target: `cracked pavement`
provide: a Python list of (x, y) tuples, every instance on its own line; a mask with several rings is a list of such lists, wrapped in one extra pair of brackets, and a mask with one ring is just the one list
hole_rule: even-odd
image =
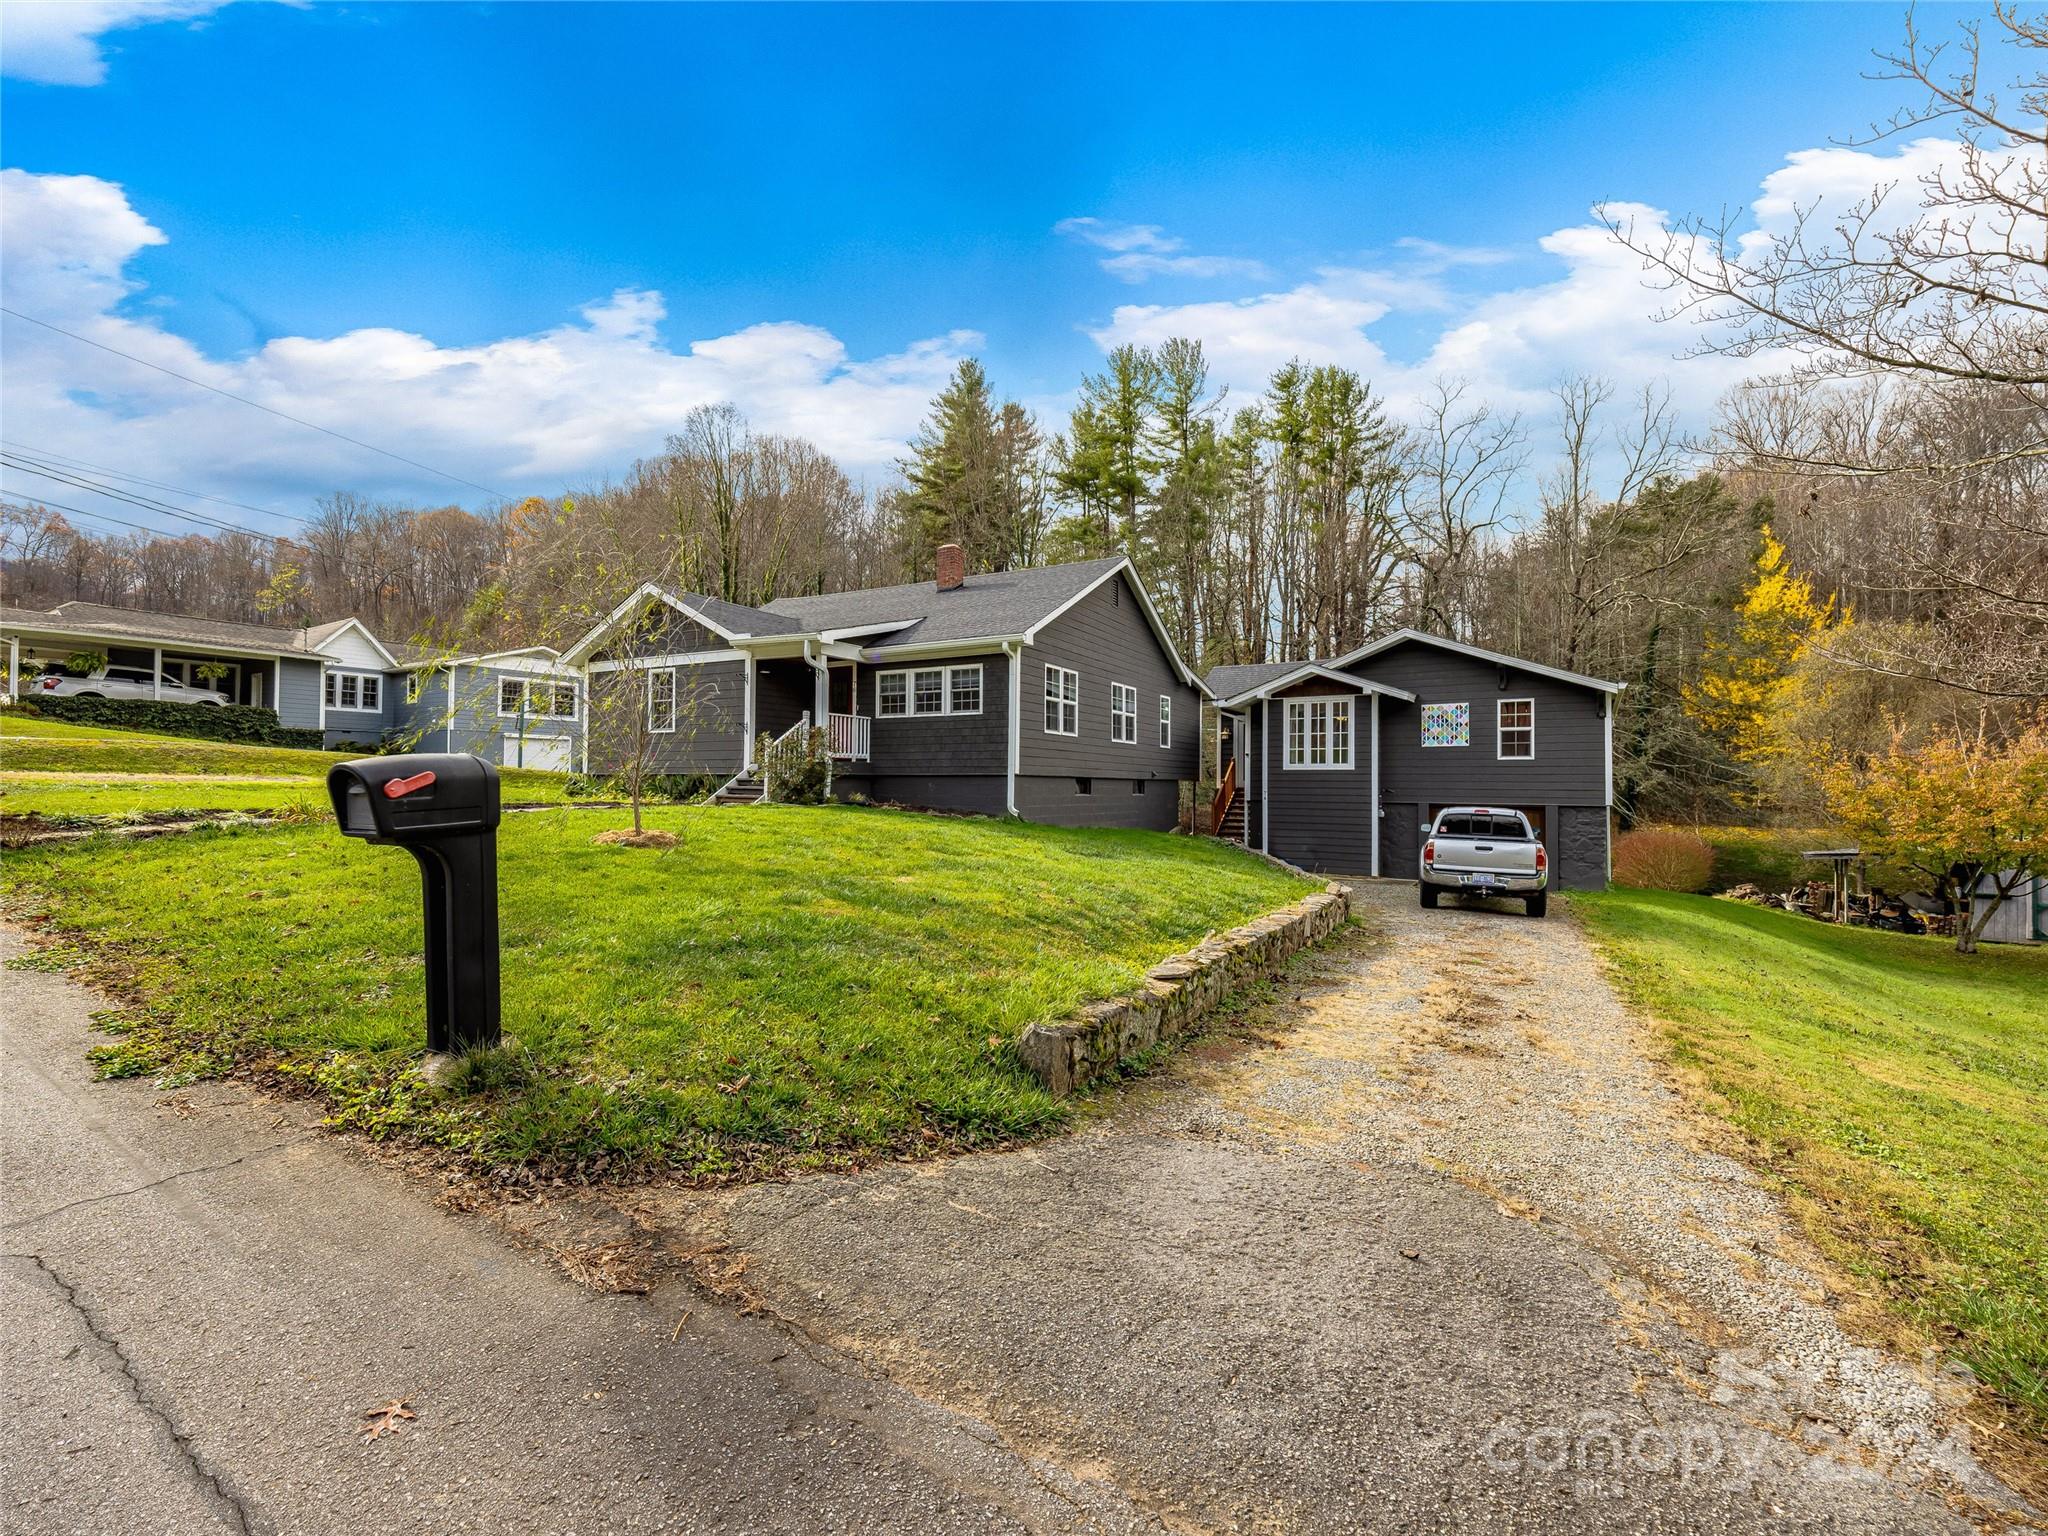
[[(377, 1532), (1100, 1532), (1112, 1536), (1162, 1529), (1117, 1493), (1020, 1454), (983, 1422), (900, 1388), (767, 1319), (742, 1317), (680, 1284), (650, 1297), (600, 1296), (574, 1285), (550, 1259), (511, 1248), (479, 1220), (439, 1211), (423, 1192), (314, 1126), (307, 1106), (274, 1104), (233, 1083), (162, 1093), (143, 1082), (91, 1083), (85, 1058), (97, 998), (52, 974), (0, 969), (0, 1310), (9, 1425), (0, 1442), (1, 1529), (26, 1536)], [(419, 1415), (398, 1434), (364, 1443), (364, 1412), (399, 1397)], [(0, 958), (22, 953), (20, 938), (0, 929)]]

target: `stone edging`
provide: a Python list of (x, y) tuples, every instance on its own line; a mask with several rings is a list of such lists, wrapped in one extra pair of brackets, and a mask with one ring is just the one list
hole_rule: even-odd
[(1029, 1026), (1018, 1040), (1018, 1054), (1027, 1068), (1056, 1095), (1065, 1095), (1111, 1073), (1121, 1061), (1168, 1039), (1189, 1033), (1222, 999), (1248, 982), (1271, 975), (1292, 954), (1322, 940), (1344, 923), (1351, 907), (1349, 888), (1332, 882), (1324, 890), (1210, 939), (1149, 969), (1142, 990), (1082, 1006), (1071, 1018)]

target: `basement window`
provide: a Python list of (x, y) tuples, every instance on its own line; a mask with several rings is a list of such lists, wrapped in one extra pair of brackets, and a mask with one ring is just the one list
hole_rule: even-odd
[(1078, 795), (1092, 795), (1092, 778), (1086, 777), (1076, 777), (1074, 781), (1075, 791)]

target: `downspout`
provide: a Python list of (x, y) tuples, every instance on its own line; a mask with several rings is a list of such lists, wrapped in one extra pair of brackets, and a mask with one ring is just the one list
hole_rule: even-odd
[[(1260, 715), (1261, 719), (1259, 749), (1262, 760), (1262, 769), (1270, 769), (1270, 699), (1260, 699)], [(1260, 851), (1269, 853), (1270, 811), (1271, 795), (1268, 791), (1261, 800), (1261, 830)]]
[(153, 651), (152, 685), (152, 699), (160, 702), (161, 696), (163, 653), (161, 647), (156, 647)]
[(1024, 642), (1004, 642), (1003, 650), (1008, 660), (1008, 723), (1006, 749), (1006, 813), (1013, 817), (1019, 816), (1016, 793), (1020, 753), (1021, 656)]
[(590, 673), (587, 663), (578, 673), (580, 692), (580, 718), (578, 723), (579, 771), (586, 778), (589, 773), (588, 755), (590, 728), (592, 713), (590, 690)]
[(743, 747), (740, 769), (743, 774), (753, 767), (755, 704), (755, 657), (749, 649), (744, 660)]
[(1606, 696), (1602, 704), (1605, 750), (1605, 805), (1606, 823), (1603, 830), (1607, 854), (1606, 876), (1610, 883), (1612, 878), (1612, 853), (1614, 814), (1613, 748), (1612, 741), (1615, 710), (1613, 696)]
[(1381, 819), (1380, 796), (1380, 749), (1379, 692), (1370, 693), (1371, 759), (1371, 800), (1370, 872), (1374, 878), (1380, 877), (1380, 825)]
[(458, 705), (458, 690), (459, 668), (452, 662), (448, 668), (446, 708), (444, 712), (444, 752), (453, 754), (453, 718)]

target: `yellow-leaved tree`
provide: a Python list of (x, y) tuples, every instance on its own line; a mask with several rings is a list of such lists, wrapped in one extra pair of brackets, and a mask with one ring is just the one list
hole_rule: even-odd
[(1979, 935), (1995, 910), (2048, 868), (2048, 716), (2003, 742), (1957, 732), (1939, 732), (1910, 747), (1903, 729), (1896, 731), (1889, 748), (1861, 764), (1839, 761), (1826, 777), (1829, 812), (1865, 852), (1916, 867), (1951, 889), (1961, 906), (1956, 949), (1974, 954)]
[(1698, 678), (1681, 690), (1686, 711), (1706, 731), (1723, 742), (1738, 760), (1755, 765), (1770, 759), (1782, 740), (1771, 724), (1793, 686), (1794, 669), (1820, 635), (1847, 620), (1832, 597), (1817, 599), (1810, 579), (1791, 571), (1784, 547), (1766, 523), (1752, 578), (1727, 630), (1708, 634)]

